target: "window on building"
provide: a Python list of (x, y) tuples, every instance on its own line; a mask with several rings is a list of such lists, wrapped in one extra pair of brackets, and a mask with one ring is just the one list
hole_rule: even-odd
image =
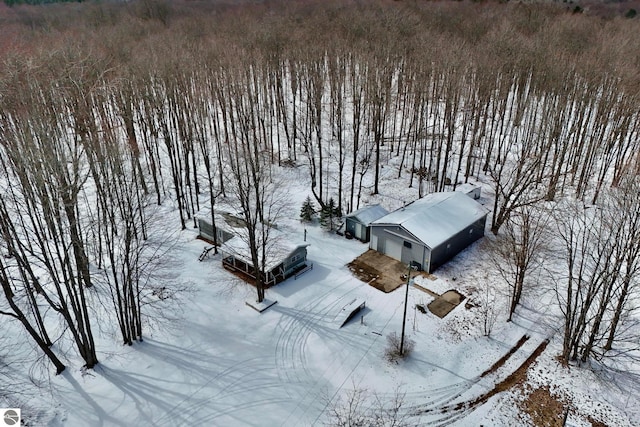
[(405, 241), (404, 242), (404, 247), (411, 249), (412, 247), (412, 246), (411, 242)]
[(301, 259), (301, 255), (297, 254), (298, 255), (294, 255), (290, 260), (291, 263), (294, 263), (300, 260)]

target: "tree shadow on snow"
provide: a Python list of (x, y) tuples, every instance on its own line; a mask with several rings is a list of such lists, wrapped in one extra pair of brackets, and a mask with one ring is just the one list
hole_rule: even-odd
[[(59, 374), (74, 388), (75, 394), (64, 397), (69, 406), (74, 408), (74, 412), (79, 416), (85, 419), (84, 425), (101, 426), (107, 425), (111, 426), (113, 425), (126, 427), (131, 423), (127, 420), (120, 420), (108, 414), (85, 390), (77, 381), (73, 376), (68, 369)], [(69, 399), (73, 399), (73, 396), (77, 396), (82, 398), (88, 403), (91, 410), (82, 412), (82, 410), (85, 406), (81, 404), (75, 404)], [(96, 371), (103, 369), (96, 367)]]
[(184, 348), (150, 339), (135, 346), (138, 350), (154, 368), (149, 373), (166, 372), (165, 376), (151, 376), (144, 373), (144, 364), (137, 370), (118, 369), (102, 365), (95, 371), (121, 391), (128, 402), (134, 402), (137, 410), (137, 419), (129, 419), (127, 425), (203, 425), (194, 424), (194, 420), (213, 420), (223, 416), (232, 416), (234, 411), (241, 411), (247, 404), (237, 405), (238, 396), (251, 395), (252, 390), (269, 394), (271, 400), (283, 399), (277, 394), (282, 385), (277, 382), (277, 376), (263, 359), (258, 357), (238, 358), (236, 353), (223, 356), (208, 353), (206, 346)]

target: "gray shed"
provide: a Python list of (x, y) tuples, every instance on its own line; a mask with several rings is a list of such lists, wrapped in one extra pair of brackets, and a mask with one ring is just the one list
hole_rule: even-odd
[(412, 263), (420, 269), (430, 272), (434, 271), (469, 245), (483, 236), (488, 209), (461, 192), (441, 192), (431, 194), (385, 216), (371, 223), (371, 233), (370, 248), (407, 264)]
[(361, 208), (351, 213), (345, 217), (345, 231), (349, 233), (359, 240), (365, 243), (369, 242), (370, 238), (370, 224), (374, 221), (388, 214), (388, 211), (383, 208), (378, 204)]
[(219, 245), (234, 237), (233, 226), (229, 225), (226, 216), (229, 214), (223, 213), (216, 213), (215, 219), (216, 225), (216, 230), (217, 240), (214, 236), (214, 230), (211, 215), (211, 211), (207, 209), (204, 209), (196, 214), (196, 217), (199, 231), (198, 236), (201, 239), (213, 244), (215, 241)]
[(476, 200), (480, 199), (481, 195), (481, 188), (478, 186), (471, 183), (464, 183), (459, 185), (457, 185), (455, 190), (463, 193), (475, 200)]

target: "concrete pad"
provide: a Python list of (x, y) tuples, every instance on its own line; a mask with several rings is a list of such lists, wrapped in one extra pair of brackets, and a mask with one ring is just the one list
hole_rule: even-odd
[(458, 305), (461, 301), (465, 299), (465, 297), (458, 292), (454, 290), (448, 290), (440, 296), (444, 300), (453, 304)]
[(443, 318), (455, 308), (465, 297), (458, 292), (454, 290), (449, 290), (443, 294), (427, 305), (427, 307), (432, 313), (440, 318)]
[[(354, 275), (364, 282), (386, 293), (388, 293), (406, 284), (406, 275), (408, 271), (408, 265), (370, 249), (348, 264), (350, 269)], [(418, 276), (430, 277), (426, 272), (419, 272), (411, 271), (411, 278)]]

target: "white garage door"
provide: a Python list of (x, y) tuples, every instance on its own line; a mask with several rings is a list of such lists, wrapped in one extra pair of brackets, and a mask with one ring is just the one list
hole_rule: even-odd
[(386, 239), (386, 255), (400, 261), (402, 252), (402, 242), (398, 242), (392, 237)]

